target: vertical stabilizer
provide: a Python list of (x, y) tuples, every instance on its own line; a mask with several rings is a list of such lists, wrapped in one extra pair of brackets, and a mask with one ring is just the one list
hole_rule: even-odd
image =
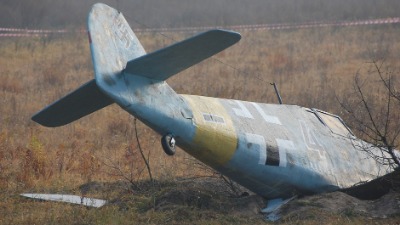
[(88, 32), (91, 50), (96, 82), (100, 88), (109, 93), (111, 92), (108, 89), (117, 84), (117, 80), (120, 73), (126, 66), (127, 62), (143, 55), (146, 53), (135, 34), (133, 32), (122, 14), (116, 10), (102, 3), (97, 3), (92, 8), (88, 17)]

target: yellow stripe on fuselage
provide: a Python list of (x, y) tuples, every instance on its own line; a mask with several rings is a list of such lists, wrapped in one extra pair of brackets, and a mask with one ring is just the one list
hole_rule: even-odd
[(193, 148), (189, 150), (189, 154), (191, 154), (203, 162), (211, 166), (225, 165), (232, 157), (237, 147), (238, 140), (236, 132), (231, 118), (223, 106), (218, 99), (206, 97), (182, 95), (189, 104), (193, 114), (193, 120), (196, 127), (195, 135), (193, 141)]

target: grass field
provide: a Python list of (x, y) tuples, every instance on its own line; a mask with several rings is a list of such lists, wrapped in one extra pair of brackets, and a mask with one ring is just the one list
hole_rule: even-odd
[[(156, 210), (152, 203), (167, 190), (171, 190), (170, 181), (186, 178), (217, 176), (209, 169), (179, 149), (175, 157), (168, 157), (162, 151), (158, 135), (139, 122), (137, 128), (142, 148), (149, 161), (153, 177), (160, 182), (156, 189), (149, 188), (154, 193), (133, 192), (129, 185), (149, 179), (145, 165), (138, 151), (133, 117), (115, 105), (106, 108), (69, 125), (58, 128), (45, 128), (31, 121), (30, 117), (36, 112), (93, 77), (89, 47), (85, 34), (70, 37), (34, 39), (5, 39), (0, 42), (0, 191), (0, 222), (4, 224), (72, 224), (193, 223), (218, 224), (245, 223), (262, 223), (262, 218), (256, 215), (231, 215), (223, 210), (210, 211), (213, 207), (200, 210), (196, 207), (185, 207), (168, 210)], [(377, 77), (373, 75), (371, 61), (384, 61), (384, 69), (393, 73), (395, 80), (400, 79), (400, 44), (398, 40), (400, 29), (399, 25), (337, 28), (324, 28), (295, 30), (243, 32), (239, 44), (171, 78), (168, 83), (179, 93), (238, 99), (259, 102), (278, 103), (270, 82), (276, 82), (280, 90), (284, 103), (313, 107), (341, 115), (350, 126), (337, 99), (344, 99), (353, 93), (352, 86), (355, 74), (359, 73), (368, 81), (365, 85), (372, 97), (380, 95), (381, 90), (376, 83)], [(80, 193), (79, 186), (93, 181), (100, 182), (127, 182), (121, 187), (89, 192), (95, 197), (110, 199), (130, 199), (127, 211), (117, 204), (98, 209), (89, 209), (63, 204), (38, 202), (22, 199), (17, 194), (25, 192)], [(158, 34), (138, 34), (148, 52), (175, 42)], [(328, 223), (337, 224), (344, 222), (365, 223), (363, 218), (333, 214), (327, 216)], [(296, 221), (302, 223), (319, 224), (318, 215), (314, 219)], [(189, 35), (167, 34), (171, 39), (180, 40)], [(382, 223), (392, 223), (393, 219), (389, 218)], [(220, 201), (230, 201), (228, 197)], [(373, 220), (378, 223), (383, 221)]]

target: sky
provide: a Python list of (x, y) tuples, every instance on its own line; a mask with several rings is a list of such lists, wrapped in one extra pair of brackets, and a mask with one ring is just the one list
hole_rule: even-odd
[[(400, 0), (394, 0), (276, 0), (173, 0), (102, 0), (107, 4), (122, 11), (129, 22), (141, 24), (151, 28), (168, 27), (213, 26), (253, 24), (278, 23), (287, 23), (313, 21), (352, 20), (359, 19), (393, 17), (397, 16), (400, 9)], [(22, 0), (18, 1), (12, 0), (0, 0), (0, 27), (31, 28), (55, 28), (82, 27), (86, 25), (86, 18), (91, 6), (97, 1), (93, 0)]]

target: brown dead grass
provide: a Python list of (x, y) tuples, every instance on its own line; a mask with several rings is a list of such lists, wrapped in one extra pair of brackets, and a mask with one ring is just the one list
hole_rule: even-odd
[[(19, 202), (18, 198), (6, 196), (33, 190), (61, 191), (70, 190), (78, 185), (93, 181), (112, 181), (129, 179), (136, 181), (149, 178), (139, 155), (133, 125), (133, 118), (117, 106), (113, 105), (71, 124), (56, 129), (46, 128), (32, 122), (29, 118), (37, 111), (93, 77), (89, 46), (84, 35), (74, 37), (51, 39), (4, 39), (0, 44), (0, 181), (1, 196), (9, 200), (1, 203), (2, 210), (13, 204), (11, 218), (5, 215), (7, 223), (33, 223), (38, 220), (47, 223), (54, 223), (65, 218), (59, 211), (67, 211), (69, 215), (86, 215), (88, 219), (87, 223), (95, 223), (98, 213), (72, 207), (42, 203)], [(367, 72), (370, 68), (370, 60), (385, 58), (385, 64), (398, 78), (400, 67), (400, 44), (398, 40), (400, 30), (398, 26), (306, 29), (300, 30), (242, 32), (243, 38), (240, 43), (210, 59), (170, 79), (168, 83), (180, 93), (184, 93), (271, 103), (277, 102), (273, 89), (269, 82), (276, 82), (286, 103), (318, 108), (341, 115), (341, 109), (335, 98), (350, 93), (354, 75), (359, 70)], [(164, 155), (159, 142), (160, 136), (139, 123), (140, 141), (146, 155), (149, 159), (153, 175), (158, 180), (174, 179), (178, 177), (211, 176), (212, 173), (183, 151), (178, 151), (174, 158)], [(148, 52), (175, 42), (160, 35), (154, 34), (140, 34), (139, 36)], [(48, 213), (41, 215), (42, 219), (36, 220), (33, 212), (37, 206)], [(184, 35), (170, 34), (176, 40), (184, 39)], [(105, 209), (105, 213), (122, 213), (115, 209)], [(150, 220), (153, 215), (147, 215)], [(371, 92), (375, 91), (371, 85)]]

